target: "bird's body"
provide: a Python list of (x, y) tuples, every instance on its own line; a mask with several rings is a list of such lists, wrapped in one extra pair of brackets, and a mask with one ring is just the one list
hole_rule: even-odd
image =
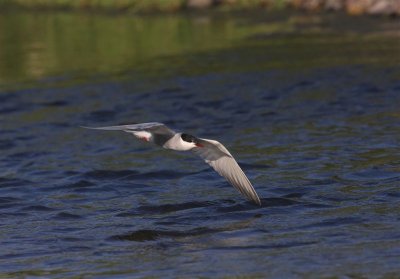
[(195, 147), (197, 145), (193, 146), (193, 143), (185, 141), (182, 138), (182, 133), (176, 133), (176, 134), (162, 145), (162, 147), (166, 149), (170, 149), (178, 151), (189, 151)]
[(154, 122), (150, 123), (146, 123), (114, 126), (100, 127), (83, 127), (85, 128), (103, 130), (121, 130), (132, 134), (137, 138), (144, 141), (154, 143), (164, 148), (179, 151), (191, 151), (198, 155), (202, 158), (222, 176), (246, 197), (261, 206), (261, 202), (251, 183), (246, 176), (229, 151), (220, 143), (214, 140), (198, 138), (185, 133), (177, 133), (170, 129), (162, 123)]

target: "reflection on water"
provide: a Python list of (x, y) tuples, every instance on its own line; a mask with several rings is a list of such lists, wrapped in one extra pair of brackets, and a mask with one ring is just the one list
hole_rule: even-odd
[[(167, 75), (168, 71), (190, 73), (233, 70), (276, 68), (322, 66), (352, 63), (377, 64), (384, 62), (392, 64), (398, 63), (399, 34), (395, 31), (400, 25), (394, 21), (357, 19), (352, 19), (328, 16), (274, 15), (255, 14), (252, 18), (243, 13), (232, 16), (221, 14), (197, 14), (182, 16), (173, 15), (157, 16), (122, 16), (91, 15), (67, 13), (46, 13), (42, 14), (26, 13), (2, 13), (0, 17), (0, 84), (6, 84), (45, 78), (54, 81), (73, 76), (94, 76), (98, 74), (120, 74), (126, 71), (138, 71), (146, 75)], [(218, 50), (222, 53), (212, 55), (204, 55), (207, 50)], [(224, 56), (236, 55), (236, 59), (225, 60)], [(261, 54), (262, 60), (252, 61)], [(393, 35), (383, 37), (383, 31)], [(206, 63), (198, 63), (206, 58)], [(341, 25), (346, 23), (346, 29)], [(169, 68), (164, 67), (169, 63)]]
[(28, 13), (18, 14), (0, 14), (0, 32), (2, 47), (0, 53), (2, 62), (0, 71), (2, 82), (24, 79), (39, 78), (54, 75), (70, 74), (76, 71), (81, 72), (113, 72), (123, 69), (134, 70), (137, 65), (155, 57), (185, 53), (229, 45), (230, 41), (238, 37), (239, 31), (232, 22), (204, 17), (188, 17), (166, 16), (159, 17), (115, 16), (105, 16), (70, 14), (66, 13), (37, 15)]
[[(234, 17), (214, 15), (127, 17), (59, 13), (55, 14), (0, 14), (0, 74), (2, 88), (0, 95), (0, 277), (86, 278), (179, 277), (200, 277), (303, 278), (331, 276), (335, 278), (397, 277), (399, 268), (399, 172), (398, 143), (400, 139), (400, 93), (399, 42), (393, 22), (374, 19), (312, 16), (311, 20), (297, 15), (238, 15)], [(249, 202), (198, 158), (185, 153), (170, 152), (138, 142), (126, 133), (84, 130), (79, 125), (101, 125), (144, 121), (163, 121), (173, 129), (186, 131), (201, 137), (218, 139), (232, 151), (259, 193), (263, 206), (259, 207)], [(342, 27), (349, 22), (362, 22), (362, 26)]]

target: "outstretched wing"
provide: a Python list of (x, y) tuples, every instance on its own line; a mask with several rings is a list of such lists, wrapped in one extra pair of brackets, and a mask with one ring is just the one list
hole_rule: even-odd
[(136, 137), (140, 137), (140, 132), (146, 132), (151, 134), (152, 140), (155, 143), (162, 146), (164, 143), (176, 134), (175, 132), (162, 123), (156, 122), (152, 122), (148, 123), (143, 123), (124, 125), (113, 126), (99, 127), (88, 127), (82, 126), (83, 128), (92, 129), (102, 130), (117, 131), (123, 131), (134, 134)]
[(220, 143), (218, 141), (206, 139), (198, 139), (198, 142), (204, 147), (197, 147), (192, 149), (193, 152), (197, 154), (202, 158), (217, 172), (222, 176), (226, 178), (231, 185), (232, 185), (238, 190), (245, 196), (249, 199), (255, 202), (256, 204), (261, 205), (261, 201), (251, 183), (229, 151)]
[(83, 126), (81, 127), (89, 129), (108, 130), (120, 130), (128, 132), (137, 131), (143, 131), (160, 128), (163, 127), (167, 128), (169, 130), (163, 123), (153, 122), (149, 122), (151, 123), (140, 123), (136, 124), (120, 125), (116, 126), (96, 127), (90, 127)]

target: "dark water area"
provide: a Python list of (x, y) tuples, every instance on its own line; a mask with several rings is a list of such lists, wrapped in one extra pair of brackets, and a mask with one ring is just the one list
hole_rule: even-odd
[[(117, 17), (62, 14), (1, 14), (0, 106), (0, 278), (232, 278), (398, 278), (400, 271), (400, 161), (398, 144), (400, 140), (400, 45), (397, 21), (372, 18), (348, 18), (338, 15), (317, 16), (287, 15), (263, 17), (248, 15), (238, 17), (188, 16)], [(249, 177), (262, 200), (261, 208), (249, 202), (199, 158), (191, 154), (168, 151), (137, 141), (129, 133), (83, 130), (80, 125), (102, 126), (114, 124), (159, 121), (176, 130), (221, 141), (230, 150)]]

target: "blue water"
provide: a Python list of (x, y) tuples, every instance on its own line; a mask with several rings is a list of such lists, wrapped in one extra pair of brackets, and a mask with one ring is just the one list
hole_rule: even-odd
[[(72, 76), (61, 77), (69, 82), (60, 86), (51, 78), (17, 89), (5, 89), (0, 92), (0, 245), (0, 277), (33, 278), (184, 278), (192, 277), (217, 278), (238, 276), (246, 278), (397, 278), (400, 271), (400, 183), (398, 145), (400, 138), (400, 68), (396, 66), (350, 64), (297, 69), (266, 69), (201, 73), (184, 75), (173, 72), (170, 76), (138, 78), (136, 71), (126, 72), (123, 79), (105, 76), (82, 80)], [(233, 154), (252, 182), (262, 201), (261, 207), (249, 202), (199, 158), (192, 154), (172, 152), (138, 141), (126, 133), (81, 129), (80, 125), (98, 126), (151, 121), (163, 122), (173, 129), (221, 141)], [(203, 55), (212, 60), (216, 54), (220, 63), (254, 63), (266, 57), (250, 48), (249, 54), (236, 62), (241, 50), (233, 50), (225, 56), (213, 53)], [(202, 55), (197, 62), (203, 68), (208, 63)], [(145, 77), (146, 67), (140, 72)]]

